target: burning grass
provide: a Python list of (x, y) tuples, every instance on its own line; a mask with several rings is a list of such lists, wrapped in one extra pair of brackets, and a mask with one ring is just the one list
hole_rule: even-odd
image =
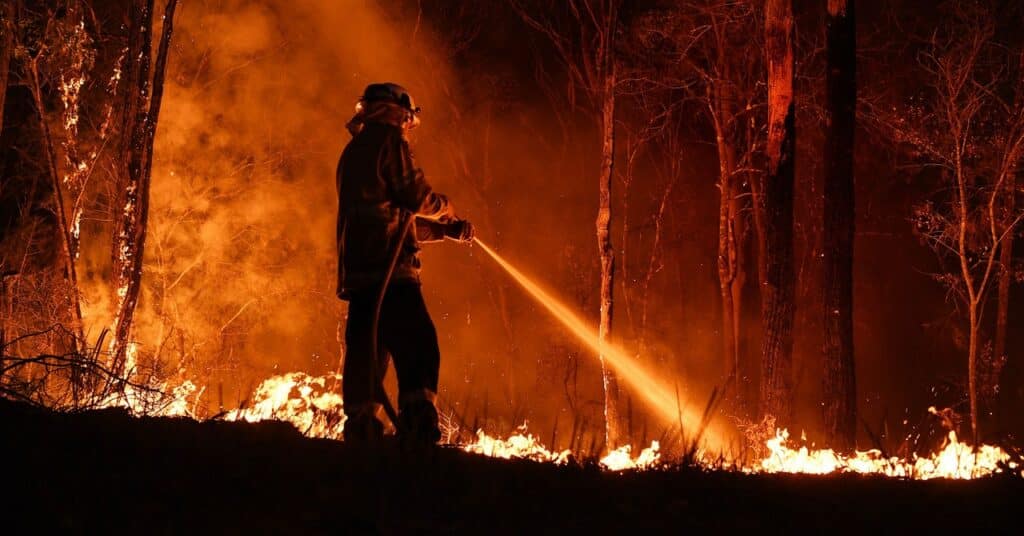
[[(942, 444), (929, 455), (887, 456), (879, 448), (846, 454), (793, 442), (787, 430), (778, 430), (764, 442), (764, 457), (741, 463), (713, 453), (705, 444), (692, 446), (676, 456), (664, 454), (658, 440), (634, 453), (633, 447), (627, 444), (597, 457), (593, 447), (589, 453), (553, 449), (543, 444), (524, 424), (503, 438), (473, 427), (469, 440), (461, 441), (458, 431), (448, 434), (452, 445), (466, 452), (500, 459), (522, 459), (556, 465), (592, 464), (606, 471), (645, 470), (682, 465), (719, 470), (737, 470), (744, 473), (866, 474), (905, 479), (974, 479), (999, 474), (1024, 476), (1024, 469), (1019, 456), (1001, 447), (984, 444), (976, 447), (960, 440), (954, 431), (948, 431)], [(158, 374), (143, 374), (131, 366), (122, 376), (111, 370), (97, 352), (87, 354), (43, 355), (31, 358), (4, 357), (0, 386), (0, 396), (62, 411), (118, 407), (136, 416), (169, 416), (201, 419), (197, 412), (204, 390), (187, 379), (174, 384), (156, 379)], [(214, 416), (213, 420), (253, 422), (278, 421), (289, 423), (307, 437), (341, 440), (345, 422), (339, 375), (312, 376), (298, 371), (265, 379), (242, 407)]]
[(659, 465), (656, 470), (611, 472), (586, 463), (553, 464), (475, 455), (453, 446), (405, 453), (394, 440), (368, 448), (337, 441), (307, 439), (289, 424), (273, 421), (258, 423), (132, 416), (122, 408), (62, 414), (0, 399), (0, 433), (15, 440), (0, 443), (6, 465), (3, 473), (13, 492), (4, 504), (10, 513), (7, 532), (162, 533), (478, 533), (482, 529), (499, 533), (622, 533), (664, 532), (666, 527), (703, 532), (745, 532), (758, 528), (787, 533), (820, 532), (1001, 533), (1012, 527), (1024, 480), (1016, 478), (989, 478), (967, 481), (940, 479), (927, 481), (854, 475), (778, 475), (709, 470), (693, 465)]
[[(844, 455), (831, 449), (815, 449), (791, 440), (788, 430), (777, 430), (774, 436), (765, 442), (767, 453), (763, 458), (742, 464), (727, 463), (724, 458), (700, 450), (684, 453), (679, 461), (664, 458), (658, 440), (634, 454), (631, 445), (622, 446), (594, 460), (567, 450), (551, 450), (523, 424), (506, 437), (495, 437), (482, 430), (475, 430), (475, 439), (453, 445), (467, 452), (502, 459), (522, 459), (559, 465), (597, 462), (597, 466), (607, 471), (648, 470), (687, 462), (706, 469), (722, 470), (737, 469), (746, 473), (791, 473), (820, 475), (838, 473), (868, 474), (907, 479), (973, 479), (999, 474), (1010, 474), (1024, 477), (1024, 471), (1017, 457), (1001, 447), (981, 444), (977, 449), (958, 438), (955, 432), (949, 431), (942, 445), (933, 454), (922, 456), (913, 454), (909, 457), (885, 456), (878, 448)], [(251, 404), (220, 416), (223, 420), (254, 422), (269, 420), (288, 422), (308, 437), (341, 440), (344, 423), (342, 399), (337, 393), (341, 378), (334, 374), (316, 377), (299, 372), (294, 372), (268, 378), (254, 392)], [(177, 410), (195, 406), (196, 388), (189, 383), (175, 389), (178, 399), (167, 405), (161, 415), (188, 415)], [(145, 408), (132, 408), (132, 398), (111, 399), (110, 405), (125, 407), (137, 414), (146, 414)]]

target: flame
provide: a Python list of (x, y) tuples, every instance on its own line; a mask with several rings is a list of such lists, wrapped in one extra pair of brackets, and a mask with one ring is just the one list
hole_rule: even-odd
[[(824, 475), (838, 473), (868, 474), (907, 479), (974, 479), (1007, 472), (1024, 477), (1024, 469), (1001, 447), (984, 444), (976, 448), (959, 440), (955, 432), (950, 431), (939, 451), (927, 456), (913, 455), (909, 458), (887, 457), (879, 450), (873, 449), (845, 455), (830, 449), (815, 449), (791, 444), (789, 430), (782, 429), (764, 443), (769, 453), (764, 458), (739, 469), (746, 473), (790, 473)], [(341, 440), (345, 420), (341, 395), (336, 392), (342, 375), (311, 376), (300, 371), (266, 378), (254, 391), (251, 406), (230, 411), (224, 416), (224, 420), (251, 422), (274, 420), (290, 423), (308, 437)], [(503, 459), (523, 459), (564, 466), (575, 458), (569, 449), (558, 451), (550, 450), (531, 434), (525, 423), (504, 440), (478, 429), (473, 443), (455, 445), (467, 452)], [(152, 391), (127, 387), (124, 392), (98, 405), (106, 407), (123, 407), (135, 414), (196, 417), (196, 407), (203, 391), (190, 381), (186, 381), (162, 393), (171, 398), (157, 406)], [(599, 460), (600, 467), (608, 471), (651, 470), (665, 465), (657, 440), (634, 456), (629, 445), (617, 448)], [(709, 469), (722, 469), (697, 457), (697, 462)]]
[(525, 424), (518, 428), (516, 433), (504, 440), (487, 435), (484, 431), (478, 429), (476, 442), (461, 446), (465, 451), (503, 459), (519, 458), (562, 465), (568, 462), (571, 455), (570, 451), (553, 452), (544, 447), (533, 435), (528, 432)]
[(234, 410), (227, 414), (224, 420), (254, 422), (268, 420), (278, 420), (291, 423), (302, 433), (311, 437), (334, 439), (341, 439), (345, 420), (341, 395), (336, 392), (341, 380), (341, 374), (330, 374), (323, 376), (311, 376), (301, 372), (293, 372), (268, 378), (261, 383), (254, 393), (251, 407)]
[(126, 384), (122, 391), (110, 393), (87, 405), (103, 408), (122, 408), (137, 416), (146, 415), (169, 417), (184, 417), (195, 418), (198, 401), (205, 389), (199, 389), (192, 381), (186, 380), (175, 386), (171, 387), (165, 382), (150, 385)]
[[(680, 399), (669, 389), (638, 363), (617, 346), (601, 341), (596, 331), (571, 310), (500, 256), (478, 238), (474, 238), (475, 242), (518, 282), (525, 290), (547, 309), (560, 322), (598, 355), (603, 356), (605, 360), (618, 374), (620, 378), (632, 386), (636, 394), (640, 396), (668, 422), (674, 423), (680, 420), (680, 424), (692, 430), (700, 429), (702, 422), (702, 416), (693, 406)], [(707, 446), (714, 450), (721, 450), (725, 443), (720, 431), (709, 425), (705, 434)]]
[(747, 468), (747, 472), (824, 474), (840, 472), (883, 475), (893, 477), (920, 479), (946, 478), (953, 479), (973, 479), (1003, 472), (1004, 467), (1016, 473), (1019, 466), (1003, 448), (990, 445), (981, 445), (976, 449), (965, 443), (959, 441), (954, 431), (949, 432), (944, 444), (939, 451), (929, 456), (919, 457), (915, 455), (908, 459), (896, 457), (885, 457), (880, 450), (855, 451), (852, 455), (847, 456), (828, 449), (809, 450), (806, 446), (795, 448), (788, 446), (789, 430), (779, 430), (774, 438), (767, 440), (766, 445), (770, 453), (755, 468)]
[(611, 471), (620, 471), (630, 469), (635, 469), (644, 470), (653, 468), (660, 464), (659, 441), (653, 441), (650, 447), (642, 449), (639, 455), (635, 458), (631, 457), (631, 447), (628, 445), (623, 446), (611, 452), (600, 460), (600, 465)]
[[(549, 450), (534, 436), (530, 434), (525, 423), (518, 428), (514, 434), (505, 439), (501, 439), (490, 436), (482, 430), (477, 430), (477, 437), (474, 442), (460, 446), (464, 451), (502, 459), (525, 459), (565, 466), (572, 458), (572, 452), (568, 449), (558, 452)], [(631, 457), (631, 447), (627, 445), (617, 449), (600, 459), (599, 464), (602, 468), (612, 471), (621, 471), (629, 469), (651, 469), (660, 463), (659, 443), (655, 440), (650, 447), (643, 449), (637, 457)]]

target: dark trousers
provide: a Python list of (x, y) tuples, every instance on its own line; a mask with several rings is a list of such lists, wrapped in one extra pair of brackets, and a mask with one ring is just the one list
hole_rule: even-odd
[(387, 369), (389, 358), (394, 359), (400, 394), (425, 389), (437, 393), (440, 355), (436, 331), (428, 312), (418, 284), (397, 282), (390, 285), (384, 297), (378, 325), (379, 339), (378, 365), (373, 366), (372, 338), (372, 325), (378, 294), (377, 290), (354, 293), (350, 299), (345, 336), (346, 345), (342, 384), (344, 405), (347, 414), (353, 415), (371, 403), (379, 401), (384, 394), (379, 389)]

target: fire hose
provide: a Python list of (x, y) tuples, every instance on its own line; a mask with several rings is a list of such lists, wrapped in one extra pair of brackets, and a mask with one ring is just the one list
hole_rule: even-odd
[(391, 279), (395, 269), (408, 233), (415, 220), (415, 215), (408, 211), (402, 209), (400, 219), (400, 231), (389, 262), (388, 268), (382, 281), (375, 305), (371, 326), (372, 363), (370, 368), (371, 376), (371, 384), (375, 390), (374, 397), (382, 406), (389, 419), (396, 428), (398, 428), (398, 415), (386, 393), (383, 383), (383, 376), (378, 371), (380, 354), (379, 341), (379, 323), (383, 302)]

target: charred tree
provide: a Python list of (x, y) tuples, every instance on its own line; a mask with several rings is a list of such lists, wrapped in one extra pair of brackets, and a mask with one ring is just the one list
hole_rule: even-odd
[(764, 241), (760, 252), (765, 272), (761, 287), (762, 315), (762, 361), (761, 406), (764, 415), (786, 425), (791, 420), (793, 411), (792, 374), (792, 329), (794, 314), (793, 218), (795, 140), (795, 111), (793, 89), (794, 65), (794, 25), (792, 0), (768, 0), (766, 7), (765, 33), (768, 70), (768, 109), (767, 168), (761, 209), (764, 213)]
[(855, 215), (853, 148), (855, 135), (856, 79), (856, 48), (854, 0), (828, 0), (828, 16), (826, 25), (827, 83), (827, 122), (825, 136), (824, 224), (823, 230), (824, 298), (823, 322), (824, 328), (824, 420), (827, 434), (834, 447), (845, 449), (854, 447), (856, 434), (856, 392), (853, 333), (853, 270)]
[(151, 60), (154, 0), (139, 0), (132, 3), (128, 60), (126, 67), (127, 82), (124, 103), (122, 158), (125, 166), (121, 191), (123, 212), (115, 230), (113, 260), (116, 283), (116, 302), (118, 306), (114, 322), (112, 348), (112, 368), (117, 374), (125, 369), (132, 324), (140, 293), (149, 204), (153, 147), (163, 91), (164, 74), (173, 28), (173, 19), (177, 0), (168, 0), (164, 11), (162, 27), (155, 64)]

